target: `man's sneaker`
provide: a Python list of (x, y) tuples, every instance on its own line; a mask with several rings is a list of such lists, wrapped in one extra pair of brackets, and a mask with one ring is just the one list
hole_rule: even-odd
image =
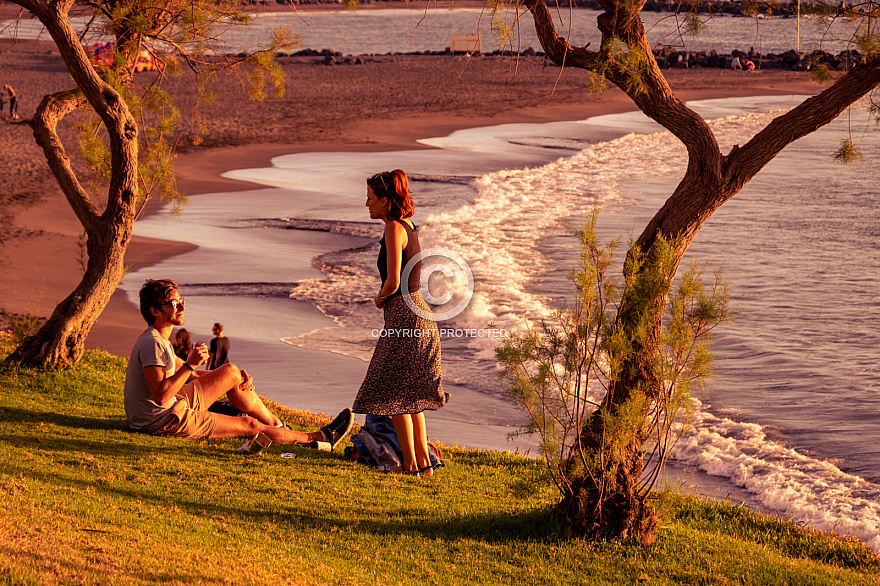
[(321, 441), (314, 441), (310, 442), (306, 442), (297, 444), (302, 447), (324, 451), (328, 452), (332, 451), (332, 447), (330, 443)]
[(326, 442), (330, 444), (330, 451), (332, 451), (341, 440), (348, 434), (352, 427), (354, 419), (351, 410), (346, 408), (329, 424), (321, 428), (321, 431), (325, 437)]

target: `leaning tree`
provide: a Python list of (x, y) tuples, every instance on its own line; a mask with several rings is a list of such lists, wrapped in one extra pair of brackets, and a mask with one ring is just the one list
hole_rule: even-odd
[[(279, 31), (268, 46), (245, 57), (230, 58), (225, 55), (221, 34), (231, 27), (248, 23), (249, 18), (238, 9), (239, 0), (170, 0), (162, 2), (147, 0), (9, 0), (40, 21), (57, 47), (75, 86), (43, 97), (30, 123), (35, 137), (58, 184), (84, 230), (84, 248), (87, 256), (82, 279), (73, 292), (56, 306), (51, 316), (35, 334), (28, 336), (6, 360), (20, 364), (66, 366), (75, 363), (83, 353), (85, 339), (124, 274), (123, 256), (132, 235), (133, 225), (148, 198), (155, 192), (166, 198), (181, 197), (175, 192), (172, 169), (175, 130), (178, 114), (171, 97), (160, 88), (167, 75), (188, 71), (201, 92), (206, 81), (219, 69), (249, 63), (256, 97), (260, 97), (266, 74), (275, 82), (276, 92), (283, 89), (278, 68), (271, 59), (278, 47), (291, 45), (284, 31)], [(58, 125), (73, 112), (81, 114), (79, 148), (90, 169), (85, 179), (78, 173), (59, 135)], [(98, 65), (82, 42), (95, 34), (111, 41), (109, 56)], [(145, 62), (157, 65), (158, 73), (134, 75)], [(89, 21), (84, 31), (73, 29), (71, 14)]]
[[(602, 41), (596, 50), (574, 46), (556, 32), (553, 15), (544, 0), (521, 0), (533, 17), (537, 33), (547, 57), (562, 67), (582, 68), (602, 77), (623, 90), (644, 113), (672, 133), (687, 148), (688, 164), (684, 177), (635, 242), (624, 263), (625, 285), (614, 320), (629, 347), (618, 355), (617, 375), (608, 381), (608, 391), (598, 407), (581, 425), (568, 449), (562, 501), (556, 505), (556, 515), (576, 533), (593, 536), (632, 536), (651, 541), (657, 518), (640, 483), (652, 417), (656, 415), (666, 384), (658, 368), (658, 356), (665, 308), (677, 268), (694, 237), (713, 212), (736, 194), (786, 146), (832, 121), (854, 103), (880, 84), (880, 42), (875, 26), (880, 12), (875, 2), (848, 4), (833, 11), (845, 10), (855, 24), (854, 41), (860, 48), (861, 59), (854, 67), (836, 77), (825, 90), (772, 121), (745, 144), (724, 154), (706, 121), (677, 98), (664, 77), (649, 44), (640, 14), (647, 0), (598, 0), (603, 11), (596, 20)], [(613, 459), (601, 454), (610, 435), (627, 438), (623, 445), (616, 446)], [(841, 155), (852, 154), (852, 142), (845, 142)], [(589, 453), (598, 454), (591, 462), (600, 462), (591, 468)], [(630, 428), (620, 431), (621, 420)]]

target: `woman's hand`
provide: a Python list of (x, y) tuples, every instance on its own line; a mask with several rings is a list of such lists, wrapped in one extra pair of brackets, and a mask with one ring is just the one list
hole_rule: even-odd
[(387, 298), (382, 296), (381, 292), (375, 297), (374, 302), (377, 308), (383, 308), (387, 299)]

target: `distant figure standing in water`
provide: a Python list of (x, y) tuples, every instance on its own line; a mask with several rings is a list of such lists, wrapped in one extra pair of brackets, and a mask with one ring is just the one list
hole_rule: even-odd
[(15, 90), (8, 84), (3, 86), (9, 96), (9, 115), (10, 119), (14, 120), (18, 118), (17, 109), (17, 96)]
[(229, 362), (228, 358), (228, 354), (230, 346), (230, 341), (223, 333), (224, 325), (218, 322), (213, 325), (212, 332), (215, 337), (210, 341), (208, 370), (214, 370)]
[(175, 333), (175, 340), (172, 345), (174, 350), (175, 355), (185, 361), (193, 347), (193, 343), (190, 335), (186, 329), (182, 328)]
[(408, 219), (414, 214), (414, 205), (409, 190), (407, 176), (401, 169), (377, 174), (367, 180), (367, 205), (371, 219), (381, 219), (386, 225), (377, 262), (383, 284), (374, 301), (376, 306), (384, 310), (385, 328), (379, 338), (365, 378), (355, 399), (352, 410), (357, 413), (391, 417), (403, 454), (403, 474), (433, 476), (423, 410), (435, 410), (447, 403), (449, 395), (443, 392), (441, 381), (441, 357), (439, 332), (433, 317), (426, 318), (414, 313), (404, 298), (404, 294), (425, 314), (430, 315), (430, 309), (420, 293), (421, 262), (417, 260), (405, 284), (401, 282), (403, 269), (421, 251), (415, 225)]

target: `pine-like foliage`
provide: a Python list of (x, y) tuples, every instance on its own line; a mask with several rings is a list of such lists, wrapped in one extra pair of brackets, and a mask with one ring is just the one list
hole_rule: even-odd
[[(693, 384), (702, 384), (711, 374), (711, 331), (719, 324), (731, 320), (732, 314), (720, 270), (705, 284), (703, 269), (694, 262), (679, 278), (667, 295), (664, 325), (651, 366), (654, 385), (628, 389), (626, 401), (611, 401), (608, 395), (651, 334), (653, 319), (650, 308), (667, 279), (667, 267), (671, 265), (672, 243), (661, 244), (656, 260), (649, 260), (631, 247), (623, 274), (615, 271), (615, 253), (620, 247), (620, 238), (601, 248), (595, 235), (595, 213), (585, 226), (574, 231), (581, 243), (580, 264), (571, 274), (575, 294), (568, 304), (541, 321), (537, 328), (512, 335), (496, 350), (502, 369), (502, 382), (506, 393), (529, 415), (525, 432), (538, 434), (549, 475), (564, 497), (570, 494), (573, 486), (589, 485), (600, 498), (615, 498), (618, 471), (626, 465), (633, 445), (641, 445), (646, 466), (637, 488), (639, 499), (646, 500), (677, 439), (686, 429), (691, 410)], [(599, 443), (581, 442), (583, 429), (594, 424), (600, 418), (604, 433)]]

